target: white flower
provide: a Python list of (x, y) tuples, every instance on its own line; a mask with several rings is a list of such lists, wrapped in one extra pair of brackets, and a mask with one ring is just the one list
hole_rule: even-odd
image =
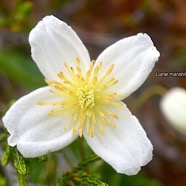
[(78, 137), (83, 135), (87, 142), (94, 152), (113, 167), (117, 172), (129, 175), (135, 174), (152, 159), (152, 146), (138, 120), (130, 112), (121, 100), (128, 96), (141, 86), (151, 71), (159, 57), (159, 53), (154, 46), (149, 36), (141, 33), (137, 35), (123, 39), (110, 46), (100, 54), (95, 62), (90, 60), (89, 54), (81, 41), (74, 31), (66, 24), (53, 16), (46, 16), (30, 33), (29, 40), (31, 47), (32, 57), (45, 77), (46, 81), (49, 86), (41, 88), (19, 99), (9, 110), (6, 114), (3, 119), (4, 124), (10, 134), (8, 141), (9, 145), (13, 146), (17, 145), (18, 150), (26, 157), (36, 157), (47, 153), (50, 151), (56, 151), (68, 145)]
[(182, 133), (186, 134), (186, 90), (182, 88), (178, 87), (173, 87), (175, 88), (170, 89), (162, 98), (160, 102), (160, 107), (162, 112), (171, 125), (177, 130)]

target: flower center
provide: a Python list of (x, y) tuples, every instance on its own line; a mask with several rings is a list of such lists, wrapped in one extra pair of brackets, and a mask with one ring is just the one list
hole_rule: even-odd
[(85, 110), (91, 108), (95, 105), (94, 98), (94, 92), (92, 87), (86, 85), (86, 86), (82, 88), (78, 88), (77, 93), (76, 95), (78, 96), (79, 104), (81, 108), (81, 109)]
[(104, 135), (104, 127), (111, 127), (115, 128), (114, 120), (118, 119), (117, 114), (111, 111), (109, 108), (122, 107), (122, 103), (116, 99), (120, 98), (124, 98), (124, 96), (120, 95), (116, 92), (110, 92), (109, 88), (119, 82), (110, 75), (114, 68), (113, 63), (106, 71), (106, 72), (101, 74), (100, 70), (102, 66), (102, 61), (98, 66), (94, 66), (94, 61), (91, 62), (89, 68), (85, 75), (82, 71), (80, 62), (78, 58), (76, 58), (77, 68), (70, 67), (65, 63), (66, 72), (58, 72), (59, 81), (51, 80), (46, 80), (47, 84), (51, 87), (51, 92), (56, 95), (59, 101), (53, 102), (39, 102), (38, 105), (51, 105), (56, 107), (48, 113), (48, 117), (56, 116), (67, 117), (68, 119), (64, 127), (65, 130), (70, 126), (74, 126), (72, 131), (73, 135), (78, 131), (80, 137), (82, 136), (83, 130), (92, 137), (94, 137), (97, 127), (102, 135)]

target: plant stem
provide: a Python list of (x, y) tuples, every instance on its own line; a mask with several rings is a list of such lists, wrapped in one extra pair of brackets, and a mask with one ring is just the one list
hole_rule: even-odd
[(141, 105), (143, 105), (148, 99), (154, 95), (158, 95), (162, 96), (167, 91), (165, 87), (164, 89), (164, 87), (159, 85), (154, 85), (156, 86), (152, 86), (146, 90), (139, 96), (136, 98), (134, 103), (132, 103), (132, 105), (131, 110), (135, 112), (135, 111), (139, 109)]
[(79, 142), (79, 147), (81, 158), (81, 160), (82, 162), (85, 158), (86, 157), (84, 148), (83, 139), (84, 138), (80, 138), (78, 142)]
[(27, 182), (25, 176), (26, 175), (20, 175), (22, 174), (18, 173), (18, 180), (19, 186), (27, 186)]

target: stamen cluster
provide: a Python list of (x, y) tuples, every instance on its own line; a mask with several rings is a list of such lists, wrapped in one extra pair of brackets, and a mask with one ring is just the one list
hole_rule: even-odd
[(109, 106), (116, 107), (121, 107), (123, 103), (116, 101), (117, 97), (121, 97), (115, 92), (111, 93), (107, 90), (119, 81), (114, 78), (115, 77), (110, 77), (114, 67), (113, 63), (101, 77), (100, 74), (98, 79), (98, 74), (102, 66), (102, 62), (97, 66), (94, 67), (94, 60), (90, 63), (88, 71), (85, 73), (82, 72), (80, 61), (77, 57), (76, 60), (77, 68), (69, 67), (67, 63), (63, 63), (67, 71), (68, 75), (61, 72), (57, 74), (61, 81), (46, 80), (47, 84), (51, 87), (51, 92), (55, 94), (60, 97), (60, 101), (54, 102), (39, 102), (38, 105), (52, 105), (56, 107), (48, 113), (48, 116), (54, 116), (59, 115), (62, 117), (69, 117), (68, 121), (64, 127), (66, 130), (73, 122), (73, 135), (78, 131), (80, 138), (83, 133), (83, 129), (85, 129), (88, 136), (94, 137), (96, 131), (95, 127), (97, 127), (102, 135), (104, 135), (103, 125), (106, 126), (116, 127), (114, 123), (112, 118), (118, 119), (117, 115), (108, 109)]

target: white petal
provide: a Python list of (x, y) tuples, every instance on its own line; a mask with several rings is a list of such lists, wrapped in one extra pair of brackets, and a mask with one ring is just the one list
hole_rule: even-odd
[(90, 62), (90, 58), (87, 50), (80, 39), (72, 29), (67, 24), (53, 16), (46, 16), (43, 20), (39, 22), (36, 26), (31, 32), (29, 36), (29, 40), (31, 47), (32, 57), (37, 64), (40, 70), (47, 79), (51, 80), (56, 78), (56, 74), (60, 71), (65, 71), (63, 63), (66, 62), (70, 66), (76, 66), (76, 60), (77, 56), (80, 60), (83, 69), (87, 69)]
[(166, 118), (170, 123), (173, 127), (182, 133), (186, 134), (186, 90), (182, 88), (178, 87), (177, 87), (170, 89), (162, 98), (160, 102), (160, 107), (162, 112)]
[(147, 137), (145, 132), (138, 121), (135, 116), (132, 115), (125, 105), (120, 109), (111, 110), (119, 115), (119, 119), (114, 121), (117, 128), (105, 127), (105, 133), (103, 137), (97, 130), (93, 139), (85, 134), (84, 135), (89, 145), (96, 154), (98, 155), (115, 169), (119, 173), (123, 173), (128, 175), (132, 175), (137, 174), (141, 167), (147, 164), (152, 158), (152, 147), (151, 143)]
[(117, 91), (120, 94), (124, 94), (125, 98), (132, 93), (138, 88), (140, 87), (147, 77), (151, 71), (160, 54), (153, 45), (153, 43), (148, 35), (140, 33), (134, 36), (128, 37), (117, 42), (106, 49), (99, 55), (96, 61), (95, 65), (98, 65), (102, 61), (104, 66), (101, 68), (100, 75), (103, 75), (111, 64), (114, 64), (115, 66), (111, 74), (113, 76), (120, 81), (116, 85), (111, 87), (110, 91), (113, 92)]
[(58, 96), (53, 96), (53, 94), (49, 92), (49, 87), (45, 87), (37, 90), (23, 97), (13, 104), (6, 114), (3, 118), (4, 124), (10, 134), (8, 141), (9, 145), (13, 146), (17, 145), (18, 150), (22, 153), (23, 156), (28, 157), (36, 157), (47, 153), (50, 151), (55, 151), (60, 149), (66, 146), (76, 139), (78, 135), (72, 136), (72, 132), (71, 127), (64, 131), (64, 126), (66, 123), (67, 118), (62, 118), (58, 116), (52, 117), (48, 117), (48, 113), (53, 109), (53, 106), (39, 106), (37, 103), (41, 101), (56, 101)]

